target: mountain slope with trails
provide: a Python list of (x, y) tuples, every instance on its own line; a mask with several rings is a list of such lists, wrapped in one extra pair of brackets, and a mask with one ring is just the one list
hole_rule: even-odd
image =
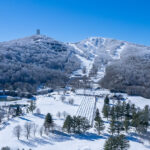
[(141, 95), (145, 97), (150, 98), (150, 81), (150, 75), (149, 77), (150, 69), (150, 47), (140, 45), (122, 41), (112, 39), (97, 37), (92, 37), (77, 43), (71, 44), (78, 52), (81, 55), (79, 56), (85, 58), (90, 61), (89, 65), (93, 67), (85, 66), (88, 71), (87, 71), (92, 80), (97, 82), (101, 80), (100, 84), (101, 84), (102, 87), (115, 91), (120, 92), (125, 92), (132, 95)]
[(141, 95), (149, 98), (150, 88), (150, 79), (149, 75), (150, 69), (150, 47), (143, 46), (113, 39), (98, 37), (92, 37), (76, 43), (66, 43), (60, 42), (46, 36), (42, 35), (34, 35), (29, 37), (24, 38), (0, 43), (0, 85), (1, 89), (14, 90), (20, 90), (26, 92), (30, 92), (34, 93), (38, 87), (42, 85), (45, 86), (57, 88), (58, 87), (65, 87), (71, 78), (73, 77), (77, 78), (86, 76), (93, 82), (98, 83), (101, 79), (100, 83), (102, 87), (112, 90), (115, 90), (121, 92), (126, 92), (129, 94), (137, 95)]

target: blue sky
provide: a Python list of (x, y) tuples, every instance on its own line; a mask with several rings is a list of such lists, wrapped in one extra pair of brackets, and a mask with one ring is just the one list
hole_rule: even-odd
[(150, 0), (0, 0), (0, 41), (4, 41), (32, 35), (34, 34), (36, 29), (39, 28), (41, 29), (41, 33), (54, 38), (61, 41), (68, 42), (76, 42), (89, 37), (93, 36), (108, 37), (127, 41), (141, 44), (150, 45)]

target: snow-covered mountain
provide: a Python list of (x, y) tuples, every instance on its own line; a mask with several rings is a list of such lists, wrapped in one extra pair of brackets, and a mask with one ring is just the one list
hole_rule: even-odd
[[(104, 75), (105, 70), (106, 66), (112, 62), (112, 61), (119, 60), (123, 51), (128, 47), (135, 44), (133, 44), (126, 42), (108, 38), (98, 37), (91, 37), (76, 43), (69, 43), (69, 45), (73, 47), (76, 50), (77, 56), (81, 61), (82, 62), (81, 67), (82, 68), (86, 68), (86, 75), (93, 75), (98, 78), (97, 79), (96, 81), (100, 80)], [(78, 74), (82, 74), (82, 71), (80, 70), (79, 69), (78, 71), (74, 73)]]
[(64, 43), (60, 42), (48, 37), (41, 35), (33, 35), (33, 36), (15, 40), (6, 42), (1, 42), (0, 45), (0, 81), (0, 87), (4, 87), (8, 89), (14, 89), (14, 87), (16, 91), (17, 88), (21, 89), (25, 91), (31, 91), (36, 89), (37, 85), (45, 84), (45, 83), (50, 85), (48, 86), (57, 85), (63, 85), (72, 72), (80, 68), (80, 61), (76, 56), (74, 53), (75, 50), (71, 47)]
[[(101, 84), (104, 88), (106, 88), (117, 91), (126, 92), (129, 94), (137, 95), (141, 95), (148, 98), (150, 97), (150, 81), (150, 75), (149, 77), (150, 70), (149, 65), (150, 67), (150, 47), (148, 47), (123, 41), (121, 41), (113, 39), (97, 37), (92, 37), (77, 43), (69, 44), (69, 45), (74, 47), (78, 52), (78, 58), (80, 58), (82, 63), (82, 67), (86, 67), (89, 76), (95, 76), (96, 80), (93, 81), (97, 81), (101, 79), (102, 79)], [(105, 72), (106, 69), (106, 74)]]
[(119, 91), (127, 92), (130, 94), (137, 94), (142, 95), (143, 91), (146, 91), (145, 97), (149, 97), (149, 93), (150, 82), (149, 84), (150, 79), (149, 75), (150, 69), (150, 47), (143, 46), (113, 39), (98, 37), (92, 37), (76, 43), (64, 43), (42, 35), (33, 35), (33, 36), (11, 41), (5, 42), (0, 42), (0, 68), (1, 66), (0, 75), (0, 81), (1, 87), (5, 87), (9, 89), (16, 88), (21, 88), (25, 86), (24, 84), (35, 85), (35, 90), (37, 85), (45, 83), (50, 86), (57, 83), (63, 85), (67, 82), (67, 78), (80, 76), (81, 77), (86, 75), (95, 82), (97, 82), (103, 78), (101, 85), (106, 88)]
[(89, 38), (80, 42), (72, 44), (69, 45), (71, 45), (82, 54), (83, 54), (90, 58), (91, 57), (97, 56), (103, 54), (101, 53), (105, 53), (115, 59), (119, 59), (120, 58), (120, 54), (124, 48), (127, 43), (128, 42), (123, 42), (118, 40), (110, 39), (98, 37), (92, 37), (90, 38)]

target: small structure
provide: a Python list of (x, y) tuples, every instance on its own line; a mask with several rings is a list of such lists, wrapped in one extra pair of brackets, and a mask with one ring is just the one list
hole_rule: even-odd
[(40, 35), (40, 29), (37, 29), (36, 31), (36, 35)]

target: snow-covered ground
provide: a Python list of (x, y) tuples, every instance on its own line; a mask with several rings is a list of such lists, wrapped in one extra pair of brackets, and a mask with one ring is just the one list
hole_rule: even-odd
[[(85, 105), (87, 109), (92, 107), (88, 107), (87, 100), (93, 102), (95, 98), (94, 96), (85, 96), (79, 95), (85, 93), (85, 90), (78, 90), (77, 95), (74, 93), (67, 94), (66, 96), (65, 102), (62, 102), (60, 98), (62, 94), (55, 92), (51, 94), (52, 96), (45, 95), (37, 96), (36, 107), (41, 109), (41, 115), (38, 115), (30, 113), (24, 116), (17, 117), (5, 122), (0, 128), (0, 148), (4, 146), (10, 146), (13, 150), (17, 150), (17, 148), (28, 150), (30, 148), (33, 150), (103, 150), (103, 148), (105, 141), (109, 136), (108, 131), (109, 122), (105, 118), (105, 124), (106, 128), (102, 135), (98, 136), (93, 127), (84, 135), (68, 135), (67, 133), (63, 133), (59, 128), (62, 127), (64, 120), (64, 115), (63, 117), (64, 112), (71, 115), (77, 115), (78, 111)], [(51, 113), (53, 117), (54, 121), (57, 126), (57, 132), (52, 133), (48, 136), (44, 135), (41, 137), (38, 132), (34, 138), (32, 133), (28, 141), (23, 135), (22, 135), (19, 141), (13, 134), (13, 129), (16, 125), (20, 125), (23, 127), (26, 122), (29, 122), (37, 124), (39, 128), (43, 125), (45, 116), (47, 113)], [(150, 150), (150, 144), (140, 138), (134, 134), (128, 136), (130, 143), (130, 150)], [(129, 96), (125, 94), (123, 95), (127, 97), (127, 100), (129, 100), (137, 106), (142, 108), (146, 105), (150, 105), (150, 100), (141, 97)], [(111, 93), (107, 90), (102, 90), (97, 91), (91, 91), (91, 94), (98, 94), (105, 95)], [(98, 98), (96, 107), (99, 108), (100, 112), (102, 111), (103, 103), (103, 98)], [(68, 104), (68, 100), (72, 98), (75, 100), (73, 105)], [(28, 99), (24, 99), (15, 103), (28, 103)], [(86, 112), (87, 116), (91, 115), (91, 111), (83, 110)], [(60, 118), (57, 115), (58, 111), (62, 114)], [(1, 102), (0, 105), (8, 104), (7, 103)], [(90, 95), (90, 90), (86, 91), (86, 95), (89, 92)], [(13, 101), (8, 103), (14, 103)], [(87, 103), (87, 108), (85, 104), (85, 103)], [(92, 104), (94, 103), (89, 103)]]

